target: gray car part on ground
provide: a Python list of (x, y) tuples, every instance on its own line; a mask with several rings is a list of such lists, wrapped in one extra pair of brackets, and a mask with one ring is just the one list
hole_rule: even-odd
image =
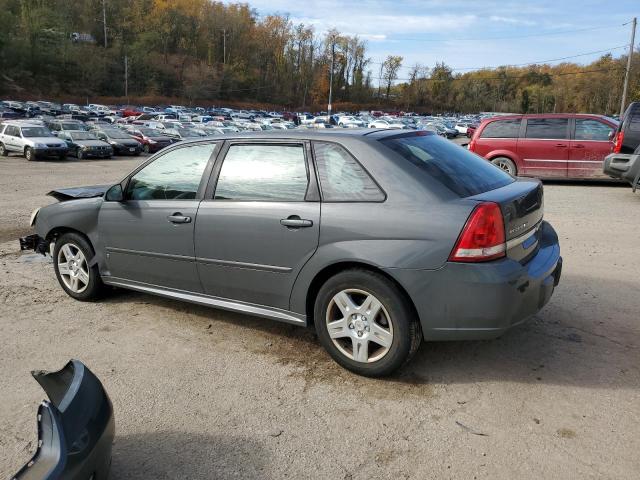
[(630, 184), (635, 192), (640, 182), (640, 148), (639, 146), (633, 154), (613, 153), (605, 157), (603, 171), (612, 178), (623, 180)]
[(112, 445), (115, 433), (115, 421), (111, 402), (99, 379), (79, 360), (71, 360), (58, 372), (33, 371), (32, 375), (47, 394), (49, 401), (43, 401), (38, 410), (38, 446), (33, 458), (11, 478), (14, 480), (107, 480), (110, 468)]

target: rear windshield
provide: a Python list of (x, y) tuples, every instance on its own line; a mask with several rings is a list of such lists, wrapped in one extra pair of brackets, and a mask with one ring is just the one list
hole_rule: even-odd
[(514, 181), (513, 177), (479, 156), (470, 152), (466, 149), (436, 135), (423, 132), (389, 138), (380, 140), (384, 145), (390, 148), (449, 189), (461, 197), (471, 196), (502, 187)]

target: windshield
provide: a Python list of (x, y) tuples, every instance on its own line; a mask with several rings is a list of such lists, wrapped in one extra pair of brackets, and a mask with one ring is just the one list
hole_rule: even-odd
[(61, 124), (62, 129), (65, 130), (84, 130), (85, 128), (82, 124), (70, 122), (65, 122)]
[(483, 158), (434, 134), (419, 132), (382, 139), (382, 143), (416, 166), (423, 172), (427, 174), (461, 197), (471, 196), (502, 187), (514, 181), (512, 177)]
[(104, 131), (105, 135), (110, 138), (113, 139), (128, 139), (132, 138), (127, 134), (123, 133), (124, 132), (109, 130), (111, 131)]
[(73, 140), (97, 140), (97, 137), (91, 133), (87, 132), (74, 132), (70, 134), (70, 135)]
[(26, 138), (31, 137), (48, 137), (52, 136), (49, 130), (44, 127), (22, 127), (22, 136)]

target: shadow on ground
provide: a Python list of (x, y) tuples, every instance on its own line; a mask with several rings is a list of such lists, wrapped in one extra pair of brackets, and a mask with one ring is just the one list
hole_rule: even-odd
[[(525, 324), (515, 328), (496, 340), (456, 342), (424, 342), (416, 356), (395, 375), (385, 380), (391, 397), (412, 393), (415, 387), (431, 385), (502, 381), (521, 383), (539, 383), (602, 388), (639, 388), (640, 384), (640, 333), (635, 321), (634, 312), (640, 311), (640, 305), (630, 304), (638, 285), (627, 282), (614, 281), (600, 282), (593, 278), (564, 275), (563, 281), (549, 304)], [(152, 296), (118, 290), (106, 301), (113, 302), (142, 302), (190, 314), (188, 324), (179, 314), (173, 318), (184, 327), (202, 329), (203, 335), (222, 323), (231, 328), (231, 335), (242, 336), (247, 349), (273, 358), (276, 363), (293, 367), (293, 375), (303, 378), (307, 388), (320, 384), (372, 386), (376, 397), (387, 396), (380, 381), (358, 377), (338, 367), (319, 345), (313, 330), (245, 315), (220, 311)], [(418, 389), (415, 394), (426, 395), (426, 389)], [(619, 295), (628, 297), (620, 302)]]
[(225, 479), (229, 478), (258, 479), (268, 477), (268, 456), (263, 446), (254, 439), (229, 435), (222, 436), (166, 431), (158, 431), (150, 433), (116, 436), (112, 454), (111, 479), (143, 480), (182, 479)]

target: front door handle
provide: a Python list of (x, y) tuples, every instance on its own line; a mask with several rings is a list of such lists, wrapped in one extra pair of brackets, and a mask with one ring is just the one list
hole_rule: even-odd
[(561, 148), (559, 147), (565, 147), (568, 145), (559, 143), (554, 146)]
[(191, 221), (191, 217), (189, 216), (184, 216), (179, 212), (177, 212), (167, 217), (168, 221), (175, 224), (183, 224), (190, 223)]
[(574, 144), (573, 147), (576, 148), (585, 148), (584, 145), (580, 144)]
[(280, 220), (280, 224), (288, 228), (307, 228), (313, 226), (313, 220), (303, 219), (296, 215), (292, 215), (287, 218)]

